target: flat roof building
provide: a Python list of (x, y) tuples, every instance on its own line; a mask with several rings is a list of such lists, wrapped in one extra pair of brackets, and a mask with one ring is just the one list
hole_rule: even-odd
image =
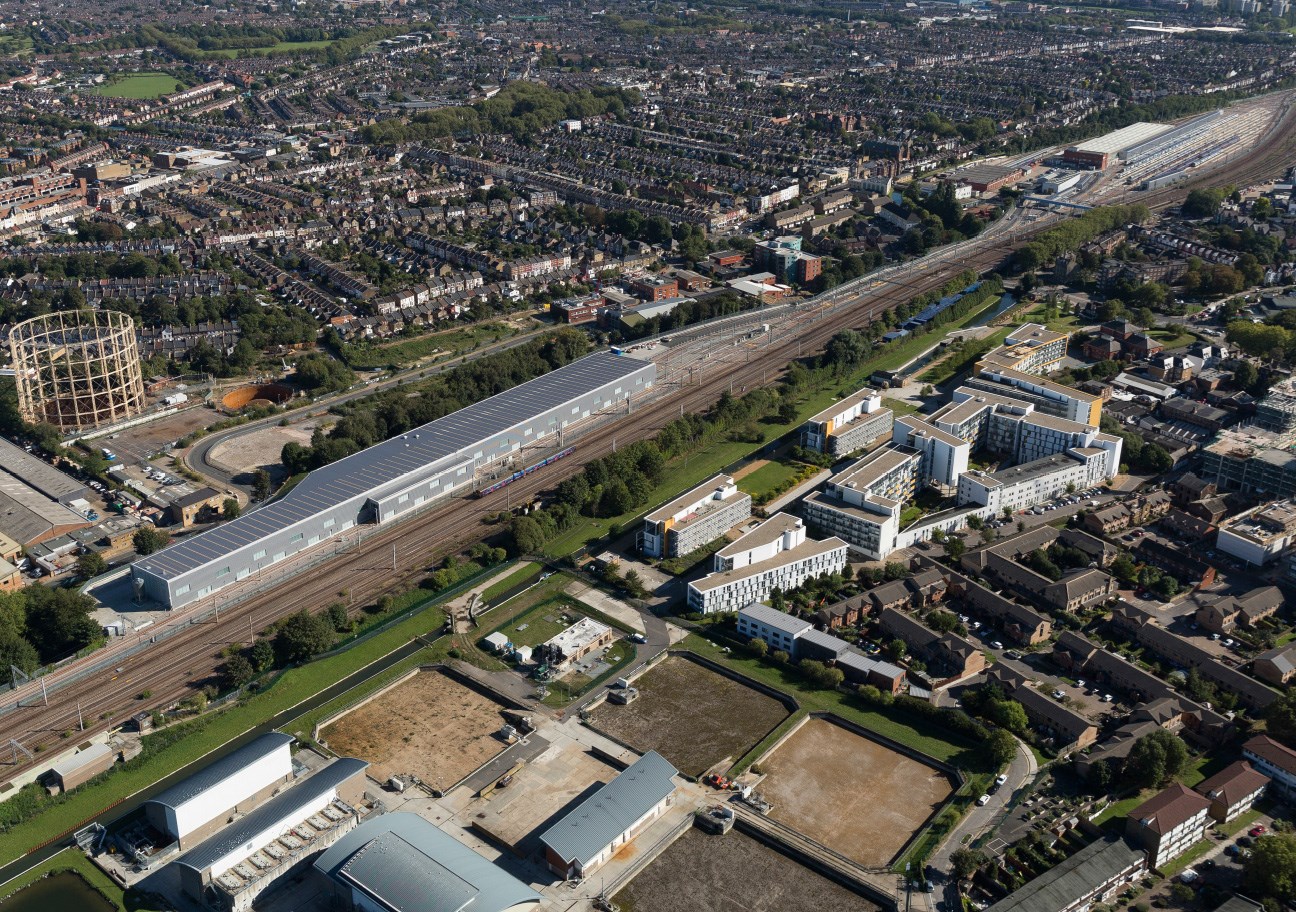
[(525, 912), (540, 907), (541, 896), (524, 883), (418, 815), (403, 812), (370, 817), (331, 846), (312, 865), (324, 880), (331, 895), (343, 909), (359, 912)]
[(95, 743), (56, 764), (50, 771), (50, 784), (65, 793), (88, 781), (95, 776), (109, 769), (117, 759), (119, 753), (103, 743)]
[(85, 498), (89, 493), (89, 488), (83, 483), (7, 440), (0, 438), (0, 469), (25, 483), (47, 497), (64, 505), (71, 505), (74, 501)]
[(478, 470), (546, 440), (560, 441), (563, 429), (646, 391), (655, 379), (655, 364), (601, 351), (311, 472), (285, 496), (136, 562), (132, 568), (138, 594), (173, 609), (198, 600), (362, 523), (390, 522), (454, 495), (472, 491)]
[(809, 449), (836, 457), (842, 457), (889, 438), (894, 417), (892, 411), (882, 406), (880, 394), (875, 389), (865, 388), (850, 396), (835, 403), (809, 419), (802, 427), (800, 437), (801, 445)]
[(739, 490), (732, 476), (718, 475), (651, 512), (644, 518), (639, 537), (639, 549), (646, 555), (652, 557), (674, 557), (687, 554), (715, 540), (751, 515), (751, 496)]

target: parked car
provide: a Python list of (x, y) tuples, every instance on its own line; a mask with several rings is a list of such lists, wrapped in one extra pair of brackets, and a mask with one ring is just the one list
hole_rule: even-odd
[(1007, 782), (1008, 778), (1006, 774), (1001, 774), (995, 778), (995, 784), (1001, 786)]
[(990, 798), (990, 794), (983, 794), (977, 801), (977, 806), (984, 806), (989, 803)]
[(1265, 833), (1267, 830), (1266, 826), (1262, 824), (1257, 824), (1248, 831), (1248, 835), (1251, 837), (1257, 837)]
[(1052, 694), (1055, 699), (1060, 700), (1066, 696), (1064, 691), (1060, 689), (1055, 689)]

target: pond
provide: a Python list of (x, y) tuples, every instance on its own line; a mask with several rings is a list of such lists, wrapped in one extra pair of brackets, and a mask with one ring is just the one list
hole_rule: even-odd
[(54, 910), (76, 910), (80, 912), (115, 912), (115, 906), (88, 885), (83, 878), (73, 872), (61, 872), (41, 879), (21, 890), (0, 904), (2, 912), (50, 912)]

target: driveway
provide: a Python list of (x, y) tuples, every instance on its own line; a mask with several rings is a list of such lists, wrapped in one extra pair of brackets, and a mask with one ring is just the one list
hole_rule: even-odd
[(951, 872), (951, 857), (954, 851), (964, 847), (983, 832), (999, 823), (1006, 817), (1009, 804), (1013, 797), (1033, 780), (1039, 769), (1033, 752), (1018, 739), (1017, 754), (1006, 771), (1007, 781), (984, 807), (974, 805), (931, 857), (928, 865), (934, 869), (934, 880), (943, 893), (946, 909), (961, 909), (954, 878)]

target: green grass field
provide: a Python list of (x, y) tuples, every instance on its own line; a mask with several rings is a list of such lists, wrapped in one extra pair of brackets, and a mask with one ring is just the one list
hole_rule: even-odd
[(901, 417), (919, 412), (919, 407), (907, 401), (883, 397), (882, 402), (883, 406), (890, 409), (894, 414), (895, 417)]
[[(538, 646), (557, 635), (577, 621), (579, 612), (567, 599), (557, 598), (538, 605), (494, 631), (502, 633), (508, 637), (510, 641), (519, 646)], [(570, 620), (563, 620), (564, 614)]]
[(796, 479), (806, 467), (799, 463), (784, 461), (771, 461), (740, 479), (738, 483), (739, 489), (751, 495), (754, 501), (761, 503), (772, 498), (780, 487)]
[(522, 584), (539, 575), (543, 569), (541, 565), (529, 562), (525, 562), (510, 571), (507, 575), (500, 577), (487, 588), (481, 592), (481, 600), (487, 603), (507, 592), (511, 589)]
[(516, 335), (510, 328), (501, 323), (493, 322), (488, 324), (406, 339), (380, 345), (349, 345), (345, 347), (345, 359), (352, 368), (361, 370), (406, 365), (429, 357), (444, 358), (469, 352), (480, 346)]
[(151, 99), (175, 92), (180, 86), (179, 81), (165, 73), (137, 73), (117, 81), (96, 87), (95, 93), (103, 96), (132, 99)]

